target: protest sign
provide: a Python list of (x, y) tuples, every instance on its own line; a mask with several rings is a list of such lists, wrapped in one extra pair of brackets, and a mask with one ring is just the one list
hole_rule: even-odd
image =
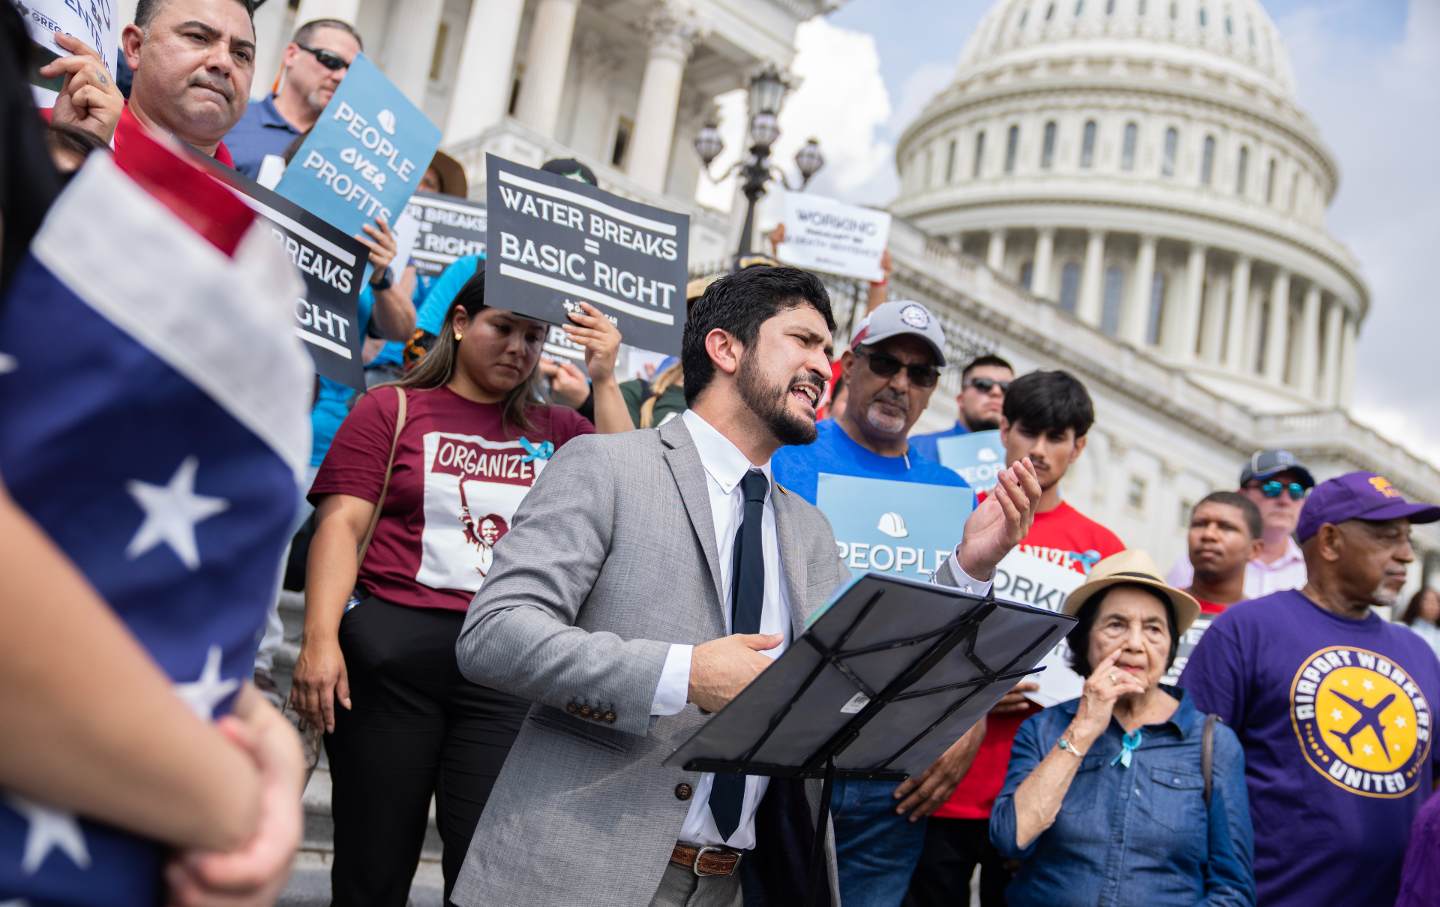
[(979, 491), (989, 490), (996, 484), (999, 472), (1005, 468), (1005, 451), (997, 429), (939, 438), (937, 442), (937, 448), (941, 464), (959, 473), (971, 487)]
[(853, 576), (873, 572), (926, 580), (949, 557), (960, 537), (961, 530), (973, 507), (973, 492), (967, 488), (915, 483), (821, 473), (817, 479), (817, 505), (831, 523), (841, 558)]
[(418, 234), (409, 255), (420, 277), (438, 276), (450, 264), (460, 257), (486, 253), (487, 214), (485, 206), (479, 203), (444, 195), (420, 192), (412, 196), (406, 206), (406, 212), (418, 222)]
[(419, 183), (439, 144), (440, 130), (362, 54), (356, 54), (343, 81), (282, 176), (275, 191), (350, 235), (363, 235), (362, 226), (382, 216), (392, 227)]
[(553, 357), (558, 356), (574, 360), (578, 363), (583, 364), (585, 356), (585, 348), (572, 341), (562, 328), (553, 325), (548, 328), (547, 336), (542, 349), (544, 353)]
[[(32, 40), (37, 47), (37, 68), (72, 53), (55, 43), (54, 35), (57, 31), (78, 38), (97, 51), (112, 77), (117, 67), (119, 23), (115, 0), (15, 0), (15, 4), (25, 23)], [(48, 108), (54, 104), (56, 94), (63, 85), (64, 78), (43, 79), (32, 72), (31, 76), (37, 105)]]
[(315, 215), (229, 169), (216, 166), (212, 169), (269, 225), (276, 240), (283, 245), (300, 272), (305, 284), (305, 297), (295, 301), (296, 332), (306, 343), (319, 374), (361, 391), (365, 386), (361, 354), (364, 338), (358, 319), (358, 298), (368, 253), (363, 245)]
[(689, 217), (617, 197), (587, 184), (487, 155), (487, 288), (504, 308), (556, 325), (568, 324), (567, 313), (577, 310), (581, 300), (592, 303), (617, 324), (626, 343), (662, 353), (678, 353), (685, 319)]
[[(994, 593), (996, 597), (1022, 604), (1060, 612), (1069, 593), (1085, 582), (1086, 576), (1081, 572), (1015, 549), (997, 564), (994, 580)], [(1084, 680), (1069, 666), (1069, 651), (1067, 643), (1063, 641), (1049, 651), (1041, 663), (1046, 669), (1036, 677), (1041, 689), (1026, 695), (1033, 701), (1045, 707), (1080, 696)]]
[(798, 267), (873, 281), (884, 280), (881, 260), (887, 244), (891, 218), (889, 214), (805, 193), (787, 192), (784, 196), (784, 240), (775, 251), (781, 261)]
[(1205, 613), (1201, 612), (1179, 641), (1174, 662), (1161, 680), (1162, 684), (1177, 685), (1190, 656), (1206, 631), (1219, 614)]

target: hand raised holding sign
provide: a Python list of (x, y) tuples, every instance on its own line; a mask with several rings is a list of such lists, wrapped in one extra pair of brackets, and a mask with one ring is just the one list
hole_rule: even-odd
[(57, 96), (52, 112), (52, 123), (72, 126), (92, 133), (107, 143), (113, 138), (125, 101), (99, 54), (81, 39), (56, 31), (55, 42), (64, 49), (70, 51), (72, 55), (53, 60), (38, 71), (40, 76), (47, 78), (64, 77), (64, 82)]
[(592, 384), (596, 428), (602, 433), (614, 433), (633, 430), (635, 426), (615, 376), (616, 360), (622, 337), (618, 327), (596, 307), (586, 302), (580, 302), (578, 310), (571, 310), (567, 316), (572, 323), (563, 326), (568, 338), (585, 349), (585, 362)]
[(1034, 467), (1027, 456), (1000, 473), (995, 486), (966, 522), (961, 543), (957, 548), (957, 557), (963, 570), (971, 577), (983, 581), (993, 577), (996, 565), (1029, 533), (1042, 492)]

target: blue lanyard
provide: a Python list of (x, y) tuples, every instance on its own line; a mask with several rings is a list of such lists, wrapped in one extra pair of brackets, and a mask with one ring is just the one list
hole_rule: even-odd
[(1122, 751), (1110, 762), (1111, 767), (1118, 764), (1125, 768), (1129, 768), (1132, 761), (1132, 755), (1139, 747), (1143, 739), (1142, 729), (1138, 729), (1126, 734), (1122, 738)]

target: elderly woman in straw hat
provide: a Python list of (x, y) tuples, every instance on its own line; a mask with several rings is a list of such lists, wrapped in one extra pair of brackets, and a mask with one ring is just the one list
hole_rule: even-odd
[(1068, 637), (1073, 668), (1086, 678), (1082, 696), (1032, 715), (1016, 736), (1005, 785), (991, 815), (990, 838), (1004, 857), (1024, 861), (1006, 894), (1010, 905), (1132, 905), (1254, 904), (1252, 867), (1253, 833), (1248, 809), (1242, 751), (1233, 730), (1198, 712), (1181, 689), (1159, 683), (1174, 658), (1179, 640), (1200, 611), (1192, 596), (1166, 585), (1149, 554), (1131, 549), (1098, 562), (1086, 583), (1071, 593), (1063, 609), (1078, 619)]

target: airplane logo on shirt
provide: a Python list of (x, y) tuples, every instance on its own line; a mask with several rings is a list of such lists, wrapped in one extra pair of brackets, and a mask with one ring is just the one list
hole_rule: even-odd
[(1332, 689), (1332, 694), (1344, 702), (1357, 712), (1359, 716), (1349, 729), (1343, 732), (1330, 732), (1344, 744), (1351, 755), (1355, 752), (1353, 742), (1354, 737), (1367, 728), (1372, 728), (1380, 746), (1380, 752), (1388, 754), (1385, 739), (1385, 726), (1379, 717), (1394, 701), (1396, 697), (1394, 693), (1387, 694), (1374, 707), (1367, 707), (1361, 699), (1351, 697)]

